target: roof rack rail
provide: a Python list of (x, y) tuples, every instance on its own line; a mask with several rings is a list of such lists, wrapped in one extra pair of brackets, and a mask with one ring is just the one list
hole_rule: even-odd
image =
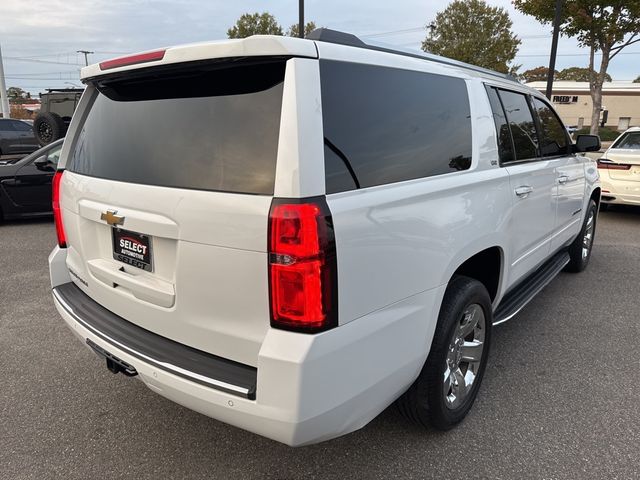
[(431, 61), (466, 69), (512, 81), (520, 83), (516, 77), (510, 74), (505, 74), (481, 67), (429, 53), (421, 53), (416, 51), (391, 48), (389, 46), (370, 44), (365, 42), (355, 35), (348, 33), (326, 28), (317, 28), (304, 37), (307, 39), (361, 48), (412, 57)]

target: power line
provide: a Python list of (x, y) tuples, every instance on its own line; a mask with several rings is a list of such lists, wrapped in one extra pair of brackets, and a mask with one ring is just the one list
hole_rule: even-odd
[(37, 59), (45, 57), (52, 57), (70, 55), (76, 55), (76, 54), (75, 50), (71, 52), (54, 53), (50, 54), (35, 55), (29, 56), (22, 56), (14, 57), (12, 58), (29, 59)]
[(367, 38), (385, 36), (399, 34), (409, 33), (421, 31), (425, 31), (425, 26), (420, 26), (422, 27), (417, 27), (406, 29), (398, 30), (383, 32), (376, 33), (364, 35), (360, 36), (365, 37)]
[(65, 71), (44, 72), (36, 73), (11, 73), (7, 75), (12, 76), (33, 76), (50, 75), (65, 74), (69, 74), (73, 73), (76, 74), (80, 71), (78, 70), (69, 70)]
[(46, 60), (32, 59), (17, 57), (4, 57), (6, 61), (7, 60), (37, 63), (50, 64), (66, 65), (85, 66), (79, 63), (62, 62), (52, 61)]
[[(427, 26), (420, 26), (411, 28), (380, 32), (370, 34), (360, 35), (363, 37), (367, 38), (398, 35), (409, 33), (420, 32), (426, 31)], [(549, 38), (552, 36), (549, 34), (539, 34), (537, 35), (530, 35), (520, 36), (517, 38), (524, 39), (534, 39)]]
[(13, 80), (21, 80), (42, 81), (51, 81), (56, 80), (60, 81), (69, 80), (77, 80), (80, 78), (70, 78), (72, 77), (66, 78), (53, 77), (51, 78), (42, 78), (22, 77), (12, 76), (6, 75), (5, 78)]
[[(516, 57), (547, 57), (549, 54), (516, 54)], [(564, 54), (557, 54), (557, 56), (589, 56), (589, 53), (566, 53)], [(640, 54), (640, 52), (621, 52), (617, 55), (636, 55)], [(596, 52), (595, 55), (602, 55), (602, 52)]]

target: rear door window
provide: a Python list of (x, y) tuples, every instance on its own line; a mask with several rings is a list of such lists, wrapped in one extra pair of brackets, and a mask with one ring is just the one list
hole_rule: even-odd
[(497, 134), (499, 156), (501, 163), (512, 161), (515, 159), (513, 151), (513, 145), (509, 126), (501, 102), (496, 89), (492, 87), (486, 86), (486, 88), (492, 111)]
[(461, 79), (421, 72), (337, 61), (321, 60), (320, 65), (325, 154), (326, 192), (331, 193), (450, 173), (470, 168), (472, 143), (470, 110), (466, 83)]
[(566, 155), (568, 154), (568, 142), (566, 130), (565, 128), (555, 113), (546, 103), (539, 99), (534, 97), (533, 100), (533, 106), (538, 118), (540, 125), (540, 152), (543, 157)]
[(96, 85), (99, 91), (82, 127), (72, 153), (69, 170), (84, 175), (132, 183), (172, 187), (267, 195), (273, 195), (285, 66), (285, 59), (260, 59), (247, 62), (214, 62), (148, 73), (135, 73), (127, 77), (101, 80)]
[(509, 126), (513, 140), (515, 151), (515, 159), (520, 160), (535, 159), (538, 155), (538, 140), (536, 127), (526, 96), (523, 94), (499, 89), (499, 93)]

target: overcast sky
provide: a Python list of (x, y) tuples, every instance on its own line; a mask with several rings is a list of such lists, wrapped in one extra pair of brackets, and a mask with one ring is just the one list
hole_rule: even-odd
[[(89, 58), (92, 63), (126, 53), (191, 42), (226, 38), (226, 31), (242, 13), (267, 10), (275, 16), (284, 29), (297, 21), (297, 0), (248, 1), (188, 0), (2, 0), (2, 21), (0, 25), (0, 41), (8, 86), (18, 86), (35, 94), (46, 88), (79, 85), (79, 66), (84, 65), (84, 57), (75, 52), (80, 49), (95, 51)], [(426, 33), (423, 26), (434, 19), (436, 13), (446, 7), (448, 1), (406, 0), (362, 0), (346, 2), (335, 0), (306, 0), (306, 20), (314, 20), (317, 25), (344, 31), (405, 48), (418, 48)], [(513, 30), (523, 40), (515, 62), (523, 65), (522, 70), (547, 64), (551, 41), (550, 28), (515, 11), (509, 0), (488, 0), (489, 4), (506, 8), (514, 23)], [(632, 80), (640, 74), (640, 46), (632, 45), (615, 58), (608, 70), (614, 80)], [(588, 50), (579, 48), (574, 39), (562, 38), (559, 45), (557, 68), (588, 65)]]

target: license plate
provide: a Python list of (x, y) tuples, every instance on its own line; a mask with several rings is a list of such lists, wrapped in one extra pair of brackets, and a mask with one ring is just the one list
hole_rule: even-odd
[(148, 271), (152, 271), (152, 249), (150, 236), (122, 229), (112, 228), (113, 246), (113, 258), (123, 263)]

